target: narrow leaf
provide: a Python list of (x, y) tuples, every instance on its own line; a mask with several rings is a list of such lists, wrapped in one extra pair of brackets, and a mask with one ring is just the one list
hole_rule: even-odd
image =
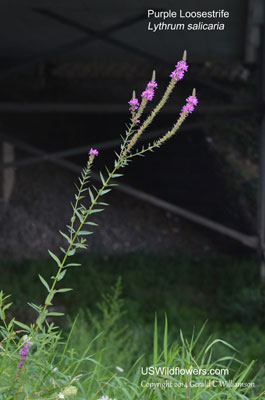
[(62, 293), (67, 292), (73, 290), (72, 288), (62, 288), (55, 291), (58, 293)]
[(91, 214), (103, 211), (103, 209), (94, 209), (92, 210), (91, 210), (87, 213)]
[(94, 201), (94, 197), (92, 192), (90, 188), (89, 187), (89, 192), (91, 203), (95, 202)]
[(106, 189), (102, 191), (101, 190), (101, 195), (103, 195), (111, 191), (111, 189)]
[(39, 274), (39, 278), (40, 280), (47, 290), (49, 293), (50, 289), (49, 286), (45, 279)]
[(61, 263), (59, 259), (54, 253), (49, 250), (48, 251), (49, 253), (52, 258), (54, 259), (58, 266), (60, 266)]
[(81, 266), (81, 264), (77, 263), (70, 263), (66, 265), (64, 265), (64, 268), (74, 266)]
[(30, 331), (30, 327), (18, 321), (14, 320), (14, 322), (15, 324), (23, 329), (28, 330), (26, 331)]
[(26, 303), (37, 312), (40, 313), (41, 311), (41, 307), (34, 304), (35, 303), (28, 303), (30, 302)]
[(58, 279), (58, 281), (62, 280), (64, 277), (67, 271), (68, 270), (64, 270), (59, 274)]
[(103, 184), (104, 185), (105, 185), (105, 181), (103, 176), (101, 172), (100, 173), (100, 177)]
[(49, 316), (63, 316), (64, 314), (65, 313), (55, 312), (50, 312), (46, 315)]
[(51, 301), (53, 298), (56, 292), (54, 291), (50, 293), (49, 293), (45, 300), (45, 304), (48, 305), (52, 305)]
[(64, 233), (65, 232), (59, 231), (62, 236), (66, 239), (68, 243), (71, 243), (71, 239)]
[(80, 222), (82, 223), (83, 221), (83, 217), (75, 208), (74, 212), (77, 216)]

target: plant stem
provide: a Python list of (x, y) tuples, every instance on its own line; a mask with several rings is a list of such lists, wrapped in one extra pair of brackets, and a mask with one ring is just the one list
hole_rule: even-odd
[[(55, 277), (52, 285), (48, 294), (47, 299), (38, 319), (38, 322), (35, 329), (34, 335), (36, 335), (38, 331), (39, 328), (41, 327), (42, 321), (50, 301), (51, 296), (54, 290), (60, 274), (63, 268), (68, 257), (69, 253), (71, 249), (74, 244), (79, 232), (85, 223), (87, 219), (88, 216), (96, 204), (98, 199), (100, 196), (102, 192), (107, 186), (110, 180), (115, 173), (120, 167), (124, 157), (118, 161), (116, 165), (110, 173), (104, 184), (98, 192), (86, 213), (77, 230), (72, 238), (71, 243), (70, 243), (63, 259)], [(75, 209), (74, 212), (75, 214)]]

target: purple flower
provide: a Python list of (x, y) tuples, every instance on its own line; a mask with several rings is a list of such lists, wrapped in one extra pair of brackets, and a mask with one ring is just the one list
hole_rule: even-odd
[(143, 94), (141, 95), (143, 99), (145, 98), (146, 100), (151, 101), (153, 98), (154, 94), (154, 90), (152, 89), (148, 89), (147, 91), (147, 89), (141, 93)]
[(29, 351), (29, 348), (31, 344), (30, 342), (24, 342), (23, 346), (20, 350), (19, 353), (20, 357), (21, 355), (19, 363), (17, 366), (17, 368), (22, 368), (23, 365), (26, 360), (28, 351)]
[(180, 114), (184, 114), (183, 113), (189, 114), (193, 112), (195, 107), (198, 103), (197, 97), (194, 95), (190, 96), (186, 99), (187, 103), (183, 106)]
[(139, 105), (139, 102), (137, 98), (133, 98), (128, 102), (130, 106), (129, 110), (133, 112), (134, 112), (138, 109)]
[(158, 87), (157, 83), (155, 82), (157, 81), (150, 81), (147, 85), (147, 89), (153, 89)]
[(194, 111), (194, 107), (191, 103), (187, 103), (187, 104), (183, 106), (181, 113), (186, 112), (188, 114), (192, 113)]
[(147, 85), (145, 90), (141, 93), (142, 98), (147, 100), (150, 101), (153, 99), (154, 95), (154, 89), (157, 88), (158, 85), (157, 85), (156, 81), (150, 81)]
[(195, 107), (198, 103), (198, 101), (196, 96), (190, 96), (185, 100), (188, 102), (194, 105)]
[(176, 80), (177, 81), (183, 79), (184, 75), (184, 73), (188, 70), (188, 66), (186, 62), (186, 61), (181, 60), (175, 65), (175, 69), (170, 75), (171, 78)]
[(98, 156), (99, 152), (98, 154), (98, 150), (91, 148), (89, 152), (89, 156), (90, 155)]

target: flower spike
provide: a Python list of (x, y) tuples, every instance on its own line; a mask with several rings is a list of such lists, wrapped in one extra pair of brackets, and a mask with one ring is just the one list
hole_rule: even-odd
[(133, 91), (131, 100), (128, 103), (130, 106), (129, 110), (131, 111), (134, 116), (135, 111), (139, 108), (139, 102), (137, 98), (136, 99), (136, 95), (135, 91)]
[(187, 58), (187, 51), (185, 50), (183, 54), (182, 60), (178, 62), (175, 66), (175, 70), (170, 74), (170, 77), (177, 82), (182, 79), (183, 79), (184, 75), (184, 73), (188, 70), (188, 66), (186, 62)]
[(90, 155), (98, 156), (98, 150), (91, 148), (89, 152), (89, 156)]
[(145, 99), (149, 101), (151, 101), (153, 99), (154, 93), (154, 89), (158, 87), (158, 86), (155, 80), (156, 76), (155, 70), (154, 72), (153, 70), (152, 77), (152, 78), (147, 85), (145, 91), (142, 92), (142, 96), (141, 94), (143, 100)]
[(187, 98), (186, 101), (187, 102), (182, 108), (180, 115), (182, 115), (184, 112), (187, 115), (193, 112), (195, 107), (198, 103), (198, 100), (196, 96), (196, 91), (197, 90), (193, 89), (192, 95)]

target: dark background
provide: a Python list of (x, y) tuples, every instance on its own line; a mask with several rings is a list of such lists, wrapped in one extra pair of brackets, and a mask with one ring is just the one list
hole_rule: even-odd
[[(114, 145), (102, 151), (100, 143), (119, 138), (128, 119), (128, 103), (133, 89), (140, 95), (155, 68), (159, 86), (154, 104), (165, 89), (171, 72), (186, 48), (188, 55), (189, 71), (148, 133), (165, 132), (174, 122), (187, 97), (196, 86), (200, 105), (186, 123), (187, 130), (157, 152), (129, 167), (123, 181), (130, 185), (247, 234), (255, 235), (257, 231), (257, 210), (259, 143), (259, 94), (261, 47), (261, 25), (263, 21), (263, 3), (259, 1), (192, 1), (151, 1), (139, 2), (105, 1), (93, 2), (81, 1), (15, 1), (2, 3), (0, 33), (2, 39), (0, 47), (0, 116), (2, 131), (10, 140), (19, 139), (25, 144), (30, 144), (49, 153), (87, 145), (88, 149), (96, 145), (101, 152), (96, 165), (102, 169), (105, 164), (112, 165)], [(225, 31), (162, 31), (154, 33), (147, 29), (149, 23), (159, 23), (162, 19), (147, 18), (148, 8), (160, 10), (206, 11), (224, 9), (230, 13), (229, 19), (203, 20), (208, 23), (225, 22)], [(87, 152), (67, 159), (81, 166), (86, 161)], [(20, 160), (30, 156), (16, 147), (16, 159)], [(178, 18), (165, 20), (166, 24), (184, 22)], [(197, 23), (202, 19), (190, 19), (184, 23)]]

